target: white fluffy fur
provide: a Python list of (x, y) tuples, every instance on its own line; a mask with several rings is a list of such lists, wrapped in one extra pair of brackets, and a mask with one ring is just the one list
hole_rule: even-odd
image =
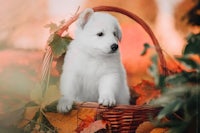
[[(118, 23), (116, 19), (112, 16), (108, 14), (104, 13), (96, 12), (94, 13), (92, 9), (86, 9), (80, 16), (78, 20), (78, 26), (77, 31), (75, 35), (75, 39), (71, 43), (68, 48), (68, 50), (64, 60), (63, 71), (61, 76), (60, 87), (62, 96), (59, 101), (57, 108), (59, 112), (68, 112), (72, 107), (73, 101), (84, 101), (97, 102), (105, 106), (113, 106), (117, 104), (129, 104), (129, 90), (127, 84), (125, 71), (120, 59), (119, 51), (111, 52), (111, 44), (117, 44), (121, 39), (121, 31)], [(102, 31), (103, 36), (96, 35)]]

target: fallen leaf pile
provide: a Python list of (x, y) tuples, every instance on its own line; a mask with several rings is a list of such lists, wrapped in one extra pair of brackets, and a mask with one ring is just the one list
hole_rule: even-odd
[(81, 108), (79, 109), (74, 109), (70, 112), (66, 114), (55, 113), (51, 113), (51, 112), (46, 113), (46, 117), (52, 125), (56, 128), (59, 133), (71, 133), (75, 132), (80, 133), (93, 133), (97, 131), (102, 129), (106, 129), (106, 122), (102, 121), (104, 120), (99, 120), (95, 121), (96, 113), (96, 109), (88, 108)]

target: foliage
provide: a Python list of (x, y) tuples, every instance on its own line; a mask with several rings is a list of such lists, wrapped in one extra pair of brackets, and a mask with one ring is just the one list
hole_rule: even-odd
[(35, 88), (32, 91), (30, 95), (30, 102), (22, 108), (23, 115), (23, 119), (17, 124), (18, 128), (22, 128), (25, 133), (34, 132), (43, 132), (52, 133), (61, 132), (59, 133), (66, 132), (82, 132), (82, 133), (90, 131), (91, 132), (95, 132), (106, 129), (106, 125), (107, 123), (101, 120), (95, 120), (96, 113), (96, 109), (90, 109), (86, 108), (78, 109), (73, 109), (70, 113), (64, 114), (57, 113), (56, 107), (58, 98), (60, 97), (58, 86), (58, 81), (54, 81), (54, 83), (50, 83), (51, 81), (51, 74), (50, 76), (51, 70), (49, 66), (53, 65), (52, 64), (52, 59), (48, 59), (53, 58), (57, 59), (62, 58), (62, 56), (66, 51), (68, 45), (72, 39), (67, 35), (62, 37), (56, 33), (62, 26), (64, 21), (62, 21), (59, 26), (54, 23), (49, 24), (45, 27), (50, 27), (50, 32), (51, 34), (48, 40), (48, 43), (51, 48), (53, 55), (47, 56), (48, 58), (45, 62), (45, 66), (47, 71), (44, 79), (42, 79), (41, 83), (37, 84)]
[(52, 40), (49, 44), (50, 48), (51, 47), (53, 54), (55, 57), (59, 57), (64, 53), (65, 53), (67, 49), (67, 45), (71, 42), (72, 39), (71, 38), (67, 36), (68, 37), (60, 37), (59, 35), (55, 34), (53, 34), (52, 39)]
[(186, 19), (185, 18), (187, 19), (187, 23), (191, 25), (193, 25), (200, 26), (200, 22), (199, 19), (200, 21), (200, 16), (199, 12), (200, 8), (200, 0), (195, 0), (196, 4), (192, 9), (188, 11), (188, 13), (182, 18)]
[(141, 53), (141, 56), (145, 55), (147, 52), (147, 51), (150, 47), (151, 46), (147, 43), (144, 44), (144, 49)]
[[(57, 130), (52, 124), (50, 120), (50, 116), (46, 113), (46, 107), (50, 106), (56, 102), (60, 96), (59, 90), (57, 85), (55, 84), (49, 84), (50, 71), (50, 67), (48, 67), (48, 72), (46, 73), (47, 75), (42, 81), (42, 82), (37, 85), (36, 86), (32, 91), (30, 95), (31, 104), (28, 103), (25, 107), (25, 109), (23, 119), (18, 125), (18, 127), (23, 128), (24, 128), (24, 132), (33, 132), (31, 131), (40, 132), (49, 132), (53, 133), (58, 131)], [(45, 26), (50, 28), (50, 32), (51, 34), (48, 40), (48, 43), (51, 48), (53, 56), (54, 57), (59, 57), (64, 53), (66, 52), (68, 44), (69, 44), (72, 39), (67, 35), (62, 37), (62, 36), (57, 34), (57, 31), (62, 27), (65, 22), (61, 20), (60, 25), (56, 25), (55, 23), (52, 23)], [(48, 66), (49, 64), (51, 67), (52, 60), (48, 59), (48, 63), (44, 63)], [(52, 105), (51, 109), (54, 107)], [(50, 57), (51, 58), (49, 55), (48, 58)]]
[(200, 44), (199, 46), (200, 42), (200, 33), (196, 34), (192, 34), (188, 36), (187, 40), (188, 44), (187, 44), (183, 53), (185, 55), (191, 54), (195, 54), (200, 55), (199, 48), (200, 50)]
[(151, 99), (156, 98), (159, 94), (160, 96), (160, 90), (158, 90), (155, 86), (155, 84), (151, 82), (146, 80), (142, 80), (142, 82), (138, 84), (133, 87), (134, 88), (134, 92), (138, 95), (138, 97), (136, 101), (136, 105), (143, 105), (149, 103)]
[(56, 25), (55, 23), (51, 23), (45, 26), (45, 27), (50, 28), (50, 34), (51, 34), (47, 42), (51, 48), (52, 50), (52, 54), (53, 52), (54, 57), (59, 57), (64, 53), (66, 52), (67, 48), (67, 47), (71, 41), (72, 39), (69, 35), (63, 36), (57, 34), (57, 31), (64, 25), (65, 21), (64, 20), (60, 22), (60, 25)]
[[(200, 54), (199, 45), (200, 47), (199, 38), (199, 34), (194, 34), (189, 37), (188, 42), (183, 53), (182, 57), (175, 58), (185, 66), (187, 70), (183, 70), (182, 72), (170, 75), (164, 77), (159, 75), (156, 67), (151, 67), (150, 71), (154, 77), (156, 83), (161, 90), (161, 96), (150, 103), (156, 105), (163, 106), (163, 109), (158, 113), (156, 124), (161, 127), (170, 127), (170, 132), (175, 133), (191, 132), (195, 132), (199, 130), (199, 126), (197, 120), (200, 120), (199, 111), (200, 89), (200, 66), (199, 62), (200, 58)], [(162, 118), (168, 118), (170, 122), (162, 122)], [(153, 66), (157, 66), (157, 62), (153, 59)], [(193, 56), (197, 56), (197, 60), (194, 60)]]
[[(199, 120), (199, 109), (200, 87), (200, 65), (198, 60), (200, 60), (200, 34), (192, 35), (188, 36), (188, 43), (186, 46), (182, 57), (176, 57), (177, 61), (178, 61), (187, 67), (187, 70), (183, 70), (182, 72), (171, 75), (165, 76), (159, 74), (159, 69), (156, 55), (151, 58), (153, 63), (149, 69), (150, 74), (154, 77), (156, 83), (152, 83), (147, 81), (142, 81), (142, 83), (135, 87), (138, 94), (140, 94), (140, 98), (136, 101), (141, 105), (145, 103), (149, 103), (150, 99), (154, 98), (161, 93), (160, 97), (150, 102), (155, 105), (163, 106), (163, 108), (158, 115), (156, 122), (157, 126), (170, 128), (170, 132), (180, 133), (187, 130), (188, 131), (195, 128), (199, 128), (198, 125), (192, 124), (197, 120)], [(16, 124), (15, 119), (18, 121), (21, 117), (21, 114), (23, 114), (23, 119), (16, 125), (20, 128), (23, 128), (23, 131), (28, 133), (31, 132), (45, 132), (49, 133), (64, 132), (96, 132), (101, 130), (105, 130), (108, 123), (100, 119), (95, 119), (97, 113), (97, 109), (80, 108), (82, 109), (73, 109), (70, 113), (66, 114), (60, 114), (56, 112), (56, 107), (57, 101), (60, 96), (57, 83), (51, 84), (48, 83), (49, 75), (45, 80), (45, 84), (41, 83), (36, 86), (31, 93), (30, 97), (30, 101), (25, 106), (11, 113), (15, 115), (12, 120)], [(50, 29), (50, 36), (48, 40), (48, 43), (51, 48), (53, 56), (57, 58), (65, 53), (68, 45), (72, 39), (69, 35), (63, 36), (56, 33), (62, 27), (65, 22), (63, 20), (59, 25), (52, 23), (47, 25)], [(148, 123), (143, 123), (138, 130), (146, 132), (146, 126), (144, 129), (144, 125), (149, 127), (149, 132), (152, 128), (152, 132), (164, 132), (165, 128), (160, 128), (154, 129), (152, 125)], [(152, 47), (148, 44), (144, 44), (144, 51), (142, 51), (141, 55), (145, 55), (147, 52), (147, 50)], [(163, 118), (167, 118), (170, 120), (162, 122)], [(197, 60), (192, 57), (197, 54)], [(20, 116), (14, 114), (18, 113), (20, 114)], [(53, 62), (47, 62), (51, 64)], [(160, 87), (160, 90), (156, 89)]]
[[(46, 110), (45, 110), (47, 105), (50, 105), (56, 101), (60, 96), (58, 88), (57, 83), (54, 84), (49, 84), (50, 66), (45, 69), (46, 70), (48, 69), (47, 75), (43, 81), (35, 86), (30, 94), (30, 97), (26, 97), (26, 101), (21, 101), (22, 97), (18, 96), (18, 92), (13, 96), (18, 98), (13, 98), (8, 101), (4, 102), (6, 106), (4, 106), (5, 110), (5, 114), (0, 111), (0, 131), (1, 129), (4, 133), (4, 130), (10, 131), (15, 130), (17, 133), (19, 128), (19, 132), (50, 132), (52, 133), (57, 132), (57, 129), (51, 125), (49, 121), (46, 116)], [(67, 46), (72, 39), (67, 35), (63, 36), (62, 37), (57, 34), (57, 30), (58, 30), (62, 27), (65, 22), (63, 21), (58, 25), (54, 23), (52, 23), (45, 26), (50, 28), (50, 34), (51, 34), (49, 38), (48, 43), (51, 48), (54, 57), (58, 57), (64, 53), (66, 52)], [(11, 88), (15, 88), (16, 91), (16, 87), (21, 89), (21, 85), (25, 83), (23, 82), (28, 80), (29, 82), (25, 82), (27, 85), (25, 89), (29, 89), (27, 87), (33, 88), (30, 86), (30, 82), (27, 78), (21, 79), (18, 75), (22, 74), (18, 72), (20, 71), (13, 71), (17, 68), (15, 66), (15, 69), (10, 69), (13, 70), (12, 75), (12, 76), (10, 76), (15, 80), (11, 81), (14, 83), (10, 84), (11, 80), (5, 80), (8, 78), (2, 78), (2, 83), (9, 82), (9, 87)], [(50, 62), (45, 62), (45, 65), (47, 65), (51, 66), (52, 60), (47, 60)], [(34, 74), (32, 70), (31, 73), (33, 77), (37, 77)], [(22, 71), (25, 72), (27, 67), (24, 67), (25, 69)], [(10, 86), (13, 84), (15, 84), (15, 86)], [(7, 98), (7, 95), (4, 97)], [(47, 56), (52, 58), (51, 56)], [(49, 85), (45, 85), (48, 83)], [(13, 77), (14, 73), (14, 78)]]

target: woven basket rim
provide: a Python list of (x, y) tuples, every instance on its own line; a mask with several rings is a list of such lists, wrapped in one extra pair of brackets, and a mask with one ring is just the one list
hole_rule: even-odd
[(105, 109), (120, 110), (132, 110), (137, 109), (139, 110), (148, 109), (146, 110), (150, 109), (148, 110), (154, 109), (158, 109), (162, 108), (160, 106), (156, 106), (146, 105), (148, 104), (144, 105), (125, 105), (119, 104), (115, 106), (111, 107), (108, 108), (108, 107), (101, 105), (96, 102), (77, 102), (76, 104), (75, 102), (75, 107), (78, 108), (92, 108), (101, 109)]

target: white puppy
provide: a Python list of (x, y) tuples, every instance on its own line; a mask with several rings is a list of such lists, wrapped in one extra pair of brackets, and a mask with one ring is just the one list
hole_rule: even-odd
[(64, 60), (63, 71), (61, 76), (60, 87), (62, 96), (59, 100), (57, 108), (59, 112), (68, 112), (72, 107), (73, 101), (84, 101), (97, 102), (105, 106), (113, 106), (117, 104), (129, 104), (129, 90), (127, 84), (125, 71), (120, 59), (120, 55), (118, 49), (118, 43), (121, 39), (121, 31), (119, 25), (117, 21), (114, 17), (110, 15), (105, 13), (95, 12), (91, 9), (86, 9), (80, 16), (78, 20), (78, 26), (77, 31), (75, 34), (75, 38), (68, 47), (68, 50)]

